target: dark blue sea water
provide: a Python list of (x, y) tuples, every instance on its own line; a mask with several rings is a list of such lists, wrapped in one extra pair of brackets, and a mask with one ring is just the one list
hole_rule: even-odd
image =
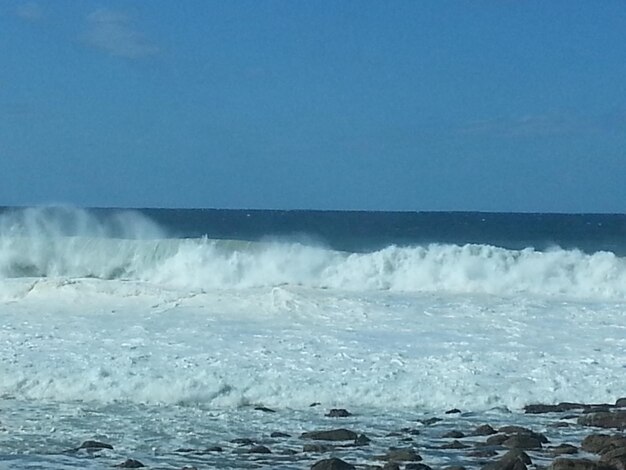
[[(387, 212), (319, 211), (242, 210), (197, 209), (140, 209), (141, 212), (167, 229), (174, 237), (197, 237), (206, 235), (210, 238), (257, 240), (269, 237), (285, 237), (318, 242), (335, 249), (350, 251), (371, 251), (390, 245), (412, 245), (433, 243), (466, 244), (486, 244), (512, 249), (531, 247), (542, 250), (556, 246), (567, 249), (577, 248), (586, 252), (611, 251), (619, 255), (626, 255), (626, 214), (562, 214), (451, 212)], [(97, 213), (104, 215), (111, 211), (98, 208)]]
[[(568, 214), (522, 213), (448, 212), (391, 212), (279, 210), (173, 209), (129, 209), (141, 213), (165, 229), (167, 236), (173, 238), (196, 238), (201, 237), (255, 241), (270, 238), (281, 238), (319, 244), (335, 249), (356, 252), (372, 251), (391, 245), (409, 246), (433, 243), (459, 244), (486, 244), (511, 249), (531, 248), (542, 250), (558, 247), (566, 249), (579, 249), (585, 252), (610, 251), (620, 256), (626, 255), (626, 214)], [(119, 213), (121, 209), (89, 209), (90, 214), (104, 221)], [(23, 208), (0, 208), (0, 215), (23, 211)], [(67, 225), (76, 225), (74, 213), (68, 209)], [(54, 216), (57, 220), (63, 211), (58, 208), (46, 208), (42, 211), (56, 212)]]

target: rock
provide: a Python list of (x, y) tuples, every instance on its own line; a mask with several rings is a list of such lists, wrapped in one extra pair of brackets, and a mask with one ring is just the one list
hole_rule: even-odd
[(115, 465), (115, 467), (122, 468), (141, 468), (145, 467), (145, 465), (139, 461), (134, 459), (127, 459), (127, 460), (119, 464)]
[(485, 424), (478, 427), (474, 430), (472, 434), (478, 436), (484, 436), (496, 434), (497, 432), (493, 427), (488, 424)]
[(563, 402), (556, 405), (534, 404), (528, 405), (524, 407), (524, 412), (528, 414), (539, 414), (555, 412), (562, 412), (585, 408), (589, 405), (587, 405), (576, 403)]
[(483, 470), (527, 470), (527, 465), (531, 463), (530, 457), (524, 452), (518, 449), (514, 449), (508, 452), (497, 461), (490, 463), (483, 467)]
[(498, 446), (502, 445), (504, 441), (506, 441), (509, 437), (508, 435), (504, 434), (497, 434), (491, 436), (487, 438), (486, 443), (487, 445)]
[(270, 435), (270, 437), (275, 438), (289, 438), (292, 437), (288, 434), (280, 432), (272, 432)]
[(498, 452), (492, 449), (480, 449), (482, 450), (477, 450), (469, 452), (467, 455), (471, 457), (482, 458), (492, 457), (497, 455), (499, 453)]
[(626, 397), (622, 398), (620, 398), (616, 401), (615, 406), (619, 408), (625, 408), (626, 406)]
[(381, 468), (384, 470), (400, 470), (400, 466), (398, 463), (394, 462), (388, 462)]
[(302, 438), (317, 440), (338, 441), (356, 441), (358, 436), (355, 432), (345, 429), (333, 429), (335, 430), (306, 432), (301, 435)]
[(264, 412), (269, 413), (275, 413), (276, 411), (272, 409), (262, 406), (258, 406), (254, 408), (255, 410)]
[(454, 408), (455, 409), (451, 409), (445, 412), (445, 414), (460, 414), (461, 412), (461, 410)]
[(588, 459), (580, 459), (560, 458), (556, 458), (552, 463), (549, 468), (553, 470), (609, 470), (606, 465), (600, 464), (599, 462), (595, 462)]
[(443, 470), (467, 470), (466, 467), (458, 465), (454, 465), (452, 466), (444, 467)]
[(322, 404), (319, 402), (314, 402), (310, 404), (309, 407), (314, 407), (319, 406)]
[(323, 453), (328, 452), (335, 450), (335, 447), (331, 445), (327, 444), (324, 444), (314, 443), (312, 444), (305, 444), (303, 447), (303, 452)]
[(432, 417), (434, 418), (430, 418), (423, 420), (418, 421), (421, 422), (423, 425), (428, 426), (436, 423), (442, 421), (442, 419), (440, 418)]
[(383, 456), (378, 458), (381, 460), (385, 460), (395, 462), (403, 462), (410, 461), (417, 462), (422, 460), (422, 457), (412, 448), (392, 448)]
[(109, 444), (93, 440), (87, 440), (82, 443), (78, 448), (79, 449), (96, 450), (108, 449), (112, 450), (113, 446)]
[(457, 440), (454, 440), (453, 442), (443, 444), (438, 448), (442, 449), (464, 449), (470, 447), (470, 446), (461, 442)]
[(241, 445), (241, 446), (250, 445), (254, 444), (254, 441), (252, 439), (246, 438), (235, 438), (230, 441), (231, 443)]
[(200, 452), (203, 453), (222, 452), (224, 452), (223, 451), (222, 447), (218, 446), (212, 446), (207, 448)]
[(443, 435), (442, 434), (442, 438), (452, 438), (456, 439), (463, 438), (466, 436), (461, 431), (455, 430), (451, 430), (453, 431), (448, 432)]
[(360, 434), (357, 438), (354, 443), (355, 446), (364, 446), (369, 445), (369, 444), (371, 441), (370, 437), (369, 439), (365, 434)]
[(318, 461), (311, 466), (311, 470), (355, 470), (354, 466), (338, 458), (331, 458)]
[(198, 470), (198, 468), (194, 466), (190, 466), (186, 465), (179, 470)]
[(429, 466), (425, 464), (421, 463), (407, 463), (404, 468), (404, 470), (431, 470), (433, 469)]
[(536, 432), (528, 428), (517, 426), (506, 426), (499, 429), (499, 432), (509, 435), (525, 435), (530, 436), (538, 440), (542, 443), (548, 443), (548, 439), (542, 434)]
[(324, 416), (329, 417), (348, 417), (353, 415), (345, 409), (332, 409)]
[(581, 416), (578, 420), (578, 424), (588, 426), (607, 428), (615, 428), (621, 430), (626, 430), (626, 411), (620, 411), (591, 413)]
[(401, 428), (400, 431), (414, 436), (419, 435), (420, 435), (420, 431), (418, 429), (412, 428)]
[(583, 408), (583, 413), (585, 414), (601, 412), (610, 412), (614, 407), (613, 405), (607, 404), (599, 404), (597, 405), (590, 405), (584, 409)]
[(614, 468), (618, 470), (626, 470), (626, 447), (621, 447), (609, 451), (602, 454), (600, 459), (600, 463), (605, 464)]
[(540, 440), (530, 434), (520, 433), (521, 434), (516, 434), (509, 437), (504, 441), (502, 443), (503, 446), (514, 449), (542, 449), (542, 444)]
[(549, 450), (552, 455), (557, 456), (567, 454), (574, 454), (578, 453), (578, 448), (572, 445), (568, 444), (561, 444), (557, 446), (549, 449)]
[(587, 452), (601, 454), (616, 448), (626, 447), (626, 436), (618, 435), (592, 434), (585, 437), (582, 442), (581, 448)]
[(248, 451), (248, 453), (261, 454), (269, 454), (272, 452), (271, 451), (268, 447), (260, 445), (259, 445), (251, 447)]

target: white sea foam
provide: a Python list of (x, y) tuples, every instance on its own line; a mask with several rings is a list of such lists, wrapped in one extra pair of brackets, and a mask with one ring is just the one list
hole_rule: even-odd
[(436, 410), (453, 407), (478, 410), (501, 406), (517, 409), (530, 402), (583, 401), (610, 401), (626, 392), (625, 260), (610, 253), (587, 254), (574, 250), (512, 250), (482, 245), (391, 246), (373, 253), (350, 253), (285, 241), (246, 242), (203, 239), (168, 239), (156, 226), (136, 215), (126, 214), (122, 223), (78, 211), (60, 212), (60, 216), (43, 210), (3, 216), (0, 229), (0, 396), (32, 401), (151, 404), (179, 404), (208, 407), (233, 407), (253, 403), (285, 408), (302, 408), (317, 400), (327, 405)]
[(433, 244), (421, 247), (403, 247), (393, 246), (371, 253), (345, 253), (324, 248), (286, 242), (243, 242), (205, 239), (122, 239), (106, 237), (62, 236), (20, 236), (0, 236), (0, 276), (5, 278), (22, 277), (53, 277), (139, 280), (173, 287), (190, 289), (267, 287), (283, 285), (352, 290), (385, 290), (411, 292), (446, 292), (467, 293), (559, 295), (578, 298), (626, 298), (626, 260), (608, 252), (588, 254), (575, 250), (554, 249), (549, 251), (537, 251), (531, 248), (518, 251), (483, 245), (468, 245), (462, 246)]

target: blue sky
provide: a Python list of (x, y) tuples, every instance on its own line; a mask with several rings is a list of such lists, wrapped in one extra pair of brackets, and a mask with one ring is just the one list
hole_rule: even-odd
[(237, 1), (6, 1), (0, 2), (0, 206), (66, 203), (82, 206), (406, 210), (466, 210), (566, 212), (626, 212), (626, 3), (620, 0), (482, 1)]

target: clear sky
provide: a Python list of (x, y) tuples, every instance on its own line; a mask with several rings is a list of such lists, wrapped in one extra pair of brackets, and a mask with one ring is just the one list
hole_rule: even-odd
[(315, 1), (229, 0), (144, 1), (0, 0), (0, 205), (68, 203), (80, 206), (407, 210), (462, 210), (568, 212), (626, 212), (626, 1), (620, 0), (465, 0)]

